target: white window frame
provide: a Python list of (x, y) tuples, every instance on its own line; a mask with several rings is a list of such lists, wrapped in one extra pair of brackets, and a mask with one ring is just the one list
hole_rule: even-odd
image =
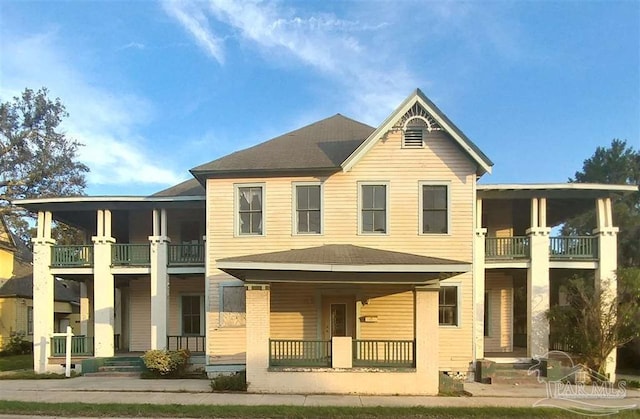
[[(311, 236), (318, 236), (324, 234), (324, 182), (315, 182), (312, 181), (308, 182), (292, 182), (292, 235)], [(320, 233), (310, 232), (298, 232), (298, 225), (297, 191), (298, 186), (320, 186)]]
[[(419, 181), (418, 185), (419, 189), (418, 200), (419, 221), (418, 230), (419, 235), (430, 236), (448, 236), (452, 234), (451, 199), (451, 182), (447, 181)], [(447, 233), (427, 232), (423, 232), (423, 219), (424, 213), (423, 202), (424, 186), (445, 186), (447, 194)]]
[[(357, 186), (358, 190), (357, 194), (358, 206), (357, 204), (358, 216), (358, 235), (388, 236), (390, 231), (390, 225), (389, 221), (390, 217), (390, 181), (358, 181)], [(363, 186), (385, 186), (385, 232), (367, 232), (363, 231), (362, 214), (362, 204), (363, 194), (362, 192)]]
[[(262, 183), (240, 183), (234, 184), (234, 237), (260, 237), (266, 235), (266, 185), (263, 181)], [(240, 219), (239, 206), (240, 188), (254, 188), (256, 187), (260, 187), (262, 191), (262, 230), (260, 234), (254, 233), (240, 233)]]
[[(179, 296), (179, 326), (180, 336), (205, 336), (205, 312), (204, 305), (205, 301), (203, 293), (180, 293)], [(199, 335), (191, 334), (186, 334), (183, 329), (183, 297), (194, 297), (196, 296), (200, 297), (200, 330)]]
[[(461, 317), (462, 308), (461, 303), (462, 305), (462, 284), (458, 282), (452, 283), (444, 282), (440, 282), (440, 289), (447, 287), (456, 287), (456, 325), (440, 324), (439, 322), (439, 327), (443, 328), (452, 329), (458, 329), (462, 327), (462, 315)], [(440, 304), (438, 295), (438, 318), (439, 316), (439, 312)]]

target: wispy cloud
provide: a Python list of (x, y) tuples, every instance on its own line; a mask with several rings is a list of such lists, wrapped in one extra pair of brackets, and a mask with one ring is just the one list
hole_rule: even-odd
[[(337, 83), (336, 94), (349, 113), (355, 117), (371, 123), (377, 123), (413, 89), (423, 82), (416, 74), (406, 70), (402, 62), (391, 60), (384, 52), (389, 45), (371, 43), (367, 41), (371, 34), (378, 34), (389, 25), (384, 21), (364, 22), (339, 18), (332, 14), (326, 13), (305, 16), (298, 10), (278, 3), (256, 2), (236, 2), (224, 0), (210, 0), (206, 2), (186, 2), (168, 1), (164, 3), (165, 10), (189, 31), (204, 51), (221, 62), (223, 44), (221, 32), (223, 28), (232, 32), (238, 40), (258, 49), (264, 60), (279, 60), (278, 64), (291, 59), (313, 70)], [(215, 49), (210, 48), (208, 40), (215, 40)]]
[(5, 100), (17, 95), (26, 87), (37, 89), (43, 86), (47, 87), (52, 97), (60, 97), (70, 115), (63, 126), (68, 136), (84, 144), (79, 153), (79, 158), (90, 167), (91, 171), (88, 175), (89, 184), (152, 184), (165, 185), (179, 181), (181, 176), (162, 166), (162, 158), (152, 151), (146, 139), (137, 133), (154, 118), (154, 107), (145, 99), (93, 81), (86, 73), (71, 65), (74, 60), (60, 47), (55, 31), (14, 39), (2, 40), (3, 58), (0, 64), (2, 83), (0, 87), (0, 97)]
[(130, 42), (118, 48), (118, 50), (135, 49), (139, 50), (143, 50), (146, 48), (145, 44), (138, 42)]
[(194, 38), (200, 47), (204, 49), (207, 53), (221, 64), (224, 63), (224, 54), (222, 46), (222, 39), (215, 36), (208, 28), (208, 20), (203, 11), (199, 9), (198, 5), (175, 0), (173, 1), (167, 1), (163, 3), (164, 9), (167, 14), (178, 20), (181, 24)]

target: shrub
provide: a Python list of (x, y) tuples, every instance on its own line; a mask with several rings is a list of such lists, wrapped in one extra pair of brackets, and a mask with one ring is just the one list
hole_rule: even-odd
[(245, 371), (241, 371), (231, 375), (220, 375), (213, 379), (212, 379), (210, 384), (212, 391), (247, 391), (246, 373)]
[(25, 336), (23, 332), (12, 332), (10, 336), (9, 340), (2, 349), (1, 354), (5, 356), (16, 355), (31, 354), (33, 350), (33, 346), (32, 342), (25, 340)]
[(182, 374), (186, 366), (187, 361), (190, 355), (188, 350), (181, 349), (176, 351), (158, 350), (151, 350), (146, 352), (142, 357), (146, 367), (150, 371), (160, 376), (169, 376), (178, 374)]

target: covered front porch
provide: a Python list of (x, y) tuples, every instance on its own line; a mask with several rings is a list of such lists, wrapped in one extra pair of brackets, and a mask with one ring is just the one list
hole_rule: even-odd
[(346, 245), (327, 245), (321, 247), (218, 260), (218, 268), (246, 282), (246, 292), (247, 379), (251, 392), (294, 393), (438, 394), (439, 280), (470, 270), (470, 265), (462, 262)]

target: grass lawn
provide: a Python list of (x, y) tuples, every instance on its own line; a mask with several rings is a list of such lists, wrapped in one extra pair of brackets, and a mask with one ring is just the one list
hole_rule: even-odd
[[(288, 406), (238, 406), (119, 404), (53, 403), (6, 401), (0, 401), (0, 414), (21, 414), (59, 416), (110, 417), (114, 416), (125, 417), (156, 417), (213, 418), (369, 418), (498, 418), (525, 417), (564, 418), (584, 418), (584, 416), (574, 414), (558, 409), (527, 408), (461, 407), (446, 408), (408, 407), (393, 408), (389, 407), (310, 407)], [(616, 415), (616, 418), (640, 418), (640, 411), (624, 411)]]
[(33, 354), (25, 354), (27, 355), (22, 355), (0, 356), (0, 371), (11, 371), (25, 369), (33, 369)]

